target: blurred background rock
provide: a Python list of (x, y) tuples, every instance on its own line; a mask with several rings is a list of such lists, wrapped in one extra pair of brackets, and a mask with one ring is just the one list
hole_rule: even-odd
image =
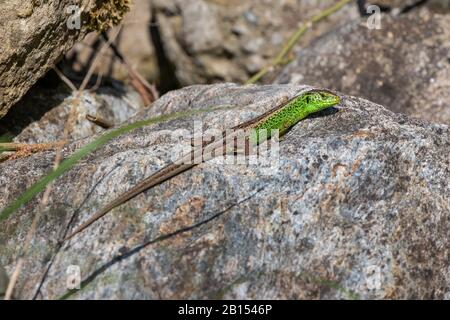
[[(244, 1), (236, 0), (135, 0), (133, 7), (127, 15), (115, 44), (136, 70), (148, 80), (156, 83), (162, 92), (188, 85), (201, 83), (230, 82), (242, 83), (262, 68), (277, 54), (281, 47), (300, 23), (336, 3), (334, 0), (302, 0), (265, 1), (255, 0)], [(358, 18), (359, 13), (356, 5), (348, 5), (316, 26), (303, 37), (298, 47), (307, 47), (311, 42), (322, 35)], [(81, 43), (77, 44), (67, 57), (75, 71), (82, 72), (88, 66), (99, 43), (98, 35), (91, 34)], [(419, 11), (448, 12), (449, 0), (433, 0), (421, 6), (414, 7), (418, 0), (382, 1), (367, 1), (366, 5), (373, 3), (394, 9), (409, 8)], [(128, 73), (111, 51), (104, 57), (99, 71), (120, 80), (127, 80)], [(117, 28), (110, 31), (110, 35), (117, 33)]]
[[(222, 82), (244, 82), (263, 67), (276, 55), (280, 48), (300, 23), (335, 3), (335, 0), (304, 0), (265, 1), (253, 0), (248, 1), (232, 0), (136, 0), (134, 6), (125, 19), (122, 29), (115, 43), (136, 69), (148, 80), (156, 83), (161, 92), (192, 84)], [(79, 72), (84, 72), (98, 44), (98, 35), (89, 35), (83, 42), (77, 45), (67, 56), (71, 68)], [(326, 20), (302, 39), (302, 45), (306, 45), (320, 35), (359, 16), (356, 6), (349, 5)], [(102, 62), (100, 71), (122, 80), (126, 80), (128, 74), (113, 53), (109, 52)], [(114, 34), (118, 30), (110, 30), (109, 35)]]
[[(114, 43), (122, 54), (129, 60), (134, 68), (141, 74), (150, 80), (156, 80), (159, 76), (159, 71), (154, 48), (150, 34), (151, 20), (152, 16), (151, 11), (151, 0), (134, 0), (133, 4), (130, 11), (119, 26), (113, 28), (106, 33), (112, 38), (116, 33), (120, 31)], [(73, 71), (81, 74), (86, 71), (97, 53), (102, 43), (101, 36), (97, 33), (90, 33), (83, 41), (76, 44), (66, 56), (69, 66)], [(102, 55), (97, 72), (107, 77), (111, 77), (120, 80), (127, 81), (129, 76), (128, 71), (113, 52), (109, 50)]]

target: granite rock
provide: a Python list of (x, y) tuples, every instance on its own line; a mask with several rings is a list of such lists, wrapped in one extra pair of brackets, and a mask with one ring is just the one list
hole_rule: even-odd
[[(283, 100), (311, 88), (301, 85), (242, 86), (231, 84), (189, 87), (166, 94), (134, 118), (138, 120), (172, 112), (217, 106), (234, 106), (238, 108), (201, 114), (145, 127), (119, 137), (92, 153), (54, 183), (53, 189), (15, 293), (18, 298), (54, 299), (59, 297), (79, 299), (181, 299), (185, 298), (290, 299), (441, 299), (449, 295), (450, 184), (450, 137), (449, 126), (415, 119), (389, 111), (382, 106), (360, 98), (341, 94), (342, 104), (300, 122), (281, 141), (277, 166), (271, 169), (259, 164), (247, 165), (222, 164), (216, 159), (198, 166), (159, 186), (145, 192), (114, 210), (58, 249), (57, 243), (66, 233), (84, 221), (96, 210), (169, 162), (180, 142), (171, 135), (177, 129), (193, 132), (193, 120), (202, 121), (203, 130), (227, 128), (261, 113)], [(53, 166), (54, 153), (50, 151), (0, 164), (0, 209), (4, 207)], [(0, 263), (11, 273), (38, 203), (35, 199), (0, 224)], [(68, 272), (75, 277), (79, 270), (83, 288), (68, 295)], [(65, 157), (95, 137), (74, 141), (63, 150)]]

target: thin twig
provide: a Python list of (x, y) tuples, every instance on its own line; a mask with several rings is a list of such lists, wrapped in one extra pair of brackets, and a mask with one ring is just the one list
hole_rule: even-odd
[[(47, 206), (52, 184), (50, 183), (47, 187), (45, 191), (40, 205), (36, 214), (33, 219), (32, 224), (28, 232), (26, 237), (24, 246), (20, 254), (13, 273), (10, 279), (5, 295), (5, 300), (10, 300), (12, 296), (15, 286), (19, 277), (25, 261), (25, 256), (27, 255), (36, 230), (39, 221), (41, 217), (45, 207)], [(55, 161), (54, 168), (56, 168), (60, 163)]]
[(59, 142), (47, 143), (28, 144), (26, 143), (10, 143), (12, 142), (4, 143), (0, 143), (0, 149), (3, 149), (9, 151), (19, 151), (23, 150), (32, 151), (39, 152), (37, 151), (50, 150), (55, 148), (58, 146), (64, 145), (65, 141), (57, 141)]
[(0, 143), (0, 150), (5, 151), (13, 151), (15, 152), (7, 155), (4, 160), (13, 160), (26, 157), (34, 153), (55, 149), (59, 147), (64, 145), (67, 141), (57, 141), (59, 142), (45, 143), (32, 144), (20, 143)]
[(113, 124), (106, 120), (98, 116), (90, 115), (92, 114), (87, 114), (86, 117), (87, 120), (105, 129), (109, 129), (109, 128), (113, 127)]
[[(128, 60), (120, 51), (117, 46), (112, 42), (110, 47), (113, 53), (126, 68), (132, 80), (132, 84), (135, 88), (140, 94), (146, 106), (150, 105), (151, 103), (159, 98), (159, 94), (155, 86), (149, 83), (142, 75), (138, 73)], [(108, 36), (104, 31), (101, 36), (107, 41), (109, 41)]]
[(91, 92), (95, 92), (99, 89), (101, 84), (102, 84), (103, 76), (103, 74), (101, 70), (97, 75), (96, 82), (93, 87), (91, 87), (89, 91)]
[(77, 90), (77, 89), (73, 82), (67, 77), (55, 66), (53, 69), (57, 74), (62, 81), (74, 92), (78, 91)]
[(267, 74), (275, 69), (275, 67), (281, 64), (285, 61), (285, 56), (289, 53), (305, 32), (309, 29), (316, 23), (336, 12), (352, 1), (353, 0), (341, 0), (341, 1), (330, 7), (326, 9), (306, 22), (301, 25), (298, 29), (291, 37), (279, 53), (271, 62), (252, 77), (244, 84), (254, 84)]
[(104, 53), (111, 45), (115, 40), (119, 34), (123, 26), (119, 26), (117, 31), (102, 47), (99, 52), (96, 56), (83, 81), (78, 91), (82, 91), (86, 89), (87, 85), (100, 61), (101, 57)]

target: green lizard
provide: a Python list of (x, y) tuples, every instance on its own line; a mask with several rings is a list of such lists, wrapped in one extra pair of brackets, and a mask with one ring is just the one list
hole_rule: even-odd
[[(253, 119), (232, 128), (232, 132), (226, 138), (228, 142), (235, 137), (244, 137), (251, 138), (256, 145), (271, 137), (271, 130), (278, 130), (280, 137), (284, 134), (297, 123), (311, 114), (315, 113), (337, 104), (340, 102), (340, 98), (331, 92), (324, 90), (312, 90), (305, 93), (301, 94)], [(195, 166), (197, 164), (192, 162), (192, 157), (200, 157), (204, 161), (210, 160), (214, 151), (224, 146), (225, 141), (225, 136), (217, 141), (213, 141), (205, 144), (182, 156), (176, 161), (151, 175), (98, 211), (84, 223), (69, 235), (65, 237), (64, 241), (71, 238), (85, 229), (114, 208), (126, 202), (142, 192), (159, 184)], [(248, 130), (254, 130), (256, 135), (249, 135)]]

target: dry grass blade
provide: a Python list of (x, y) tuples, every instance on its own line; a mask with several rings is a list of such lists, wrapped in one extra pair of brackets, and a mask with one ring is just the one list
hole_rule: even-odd
[[(159, 94), (155, 86), (148, 83), (143, 76), (139, 74), (131, 65), (124, 55), (120, 51), (114, 43), (111, 43), (111, 48), (114, 54), (121, 62), (127, 70), (132, 80), (132, 84), (137, 91), (138, 91), (142, 98), (146, 106), (150, 105), (151, 103), (159, 98)], [(110, 41), (107, 34), (105, 32), (101, 34), (104, 39), (109, 42)]]
[(65, 145), (66, 141), (57, 141), (59, 142), (49, 143), (30, 144), (18, 143), (0, 143), (0, 150), (5, 151), (14, 151), (14, 153), (8, 155), (8, 160), (13, 160), (21, 158), (26, 157), (34, 153), (36, 153), (51, 150), (61, 147)]

